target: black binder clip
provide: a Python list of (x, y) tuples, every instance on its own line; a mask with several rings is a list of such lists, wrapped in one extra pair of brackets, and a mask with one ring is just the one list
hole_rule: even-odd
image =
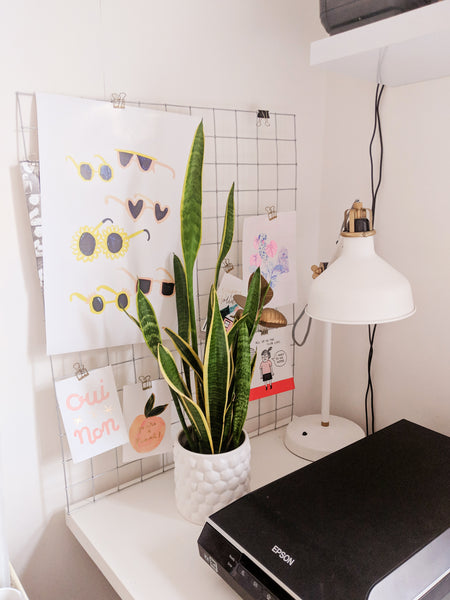
[(125, 100), (126, 94), (122, 92), (123, 93), (115, 94), (117, 93), (112, 93), (111, 97), (111, 101), (113, 104), (113, 108), (124, 109), (125, 107)]
[(89, 373), (87, 369), (81, 364), (77, 362), (73, 364), (73, 367), (75, 371), (75, 374), (78, 380), (81, 380), (89, 375)]
[(222, 266), (226, 273), (227, 273), (231, 272), (234, 268), (234, 266), (232, 262), (231, 262), (229, 258), (225, 258), (222, 264)]
[(270, 122), (269, 120), (270, 118), (269, 111), (265, 110), (258, 110), (257, 113), (257, 121), (256, 123), (258, 127), (262, 125), (263, 120), (264, 120), (264, 124), (268, 127), (270, 126)]
[(276, 206), (269, 206), (264, 208), (270, 221), (276, 219), (277, 217), (277, 211), (275, 207)]
[(144, 391), (149, 389), (152, 387), (152, 383), (150, 375), (146, 375), (148, 376), (140, 376), (139, 379), (140, 383), (141, 381), (142, 389)]

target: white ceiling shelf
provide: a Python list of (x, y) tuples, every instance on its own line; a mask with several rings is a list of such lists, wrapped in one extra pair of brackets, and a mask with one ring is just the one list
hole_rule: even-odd
[(311, 44), (310, 64), (352, 76), (391, 86), (397, 86), (432, 79), (450, 76), (450, 0), (443, 0), (432, 4), (316, 41)]

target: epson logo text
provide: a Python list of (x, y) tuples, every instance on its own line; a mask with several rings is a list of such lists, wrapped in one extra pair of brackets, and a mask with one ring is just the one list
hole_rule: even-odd
[(295, 561), (295, 559), (293, 558), (280, 548), (276, 545), (274, 545), (272, 549), (272, 553), (273, 551), (279, 558), (285, 562), (290, 566), (292, 566)]

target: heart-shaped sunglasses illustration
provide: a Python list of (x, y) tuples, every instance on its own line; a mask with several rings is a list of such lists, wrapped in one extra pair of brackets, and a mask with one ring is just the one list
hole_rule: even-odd
[(108, 204), (111, 199), (124, 207), (131, 218), (136, 221), (142, 216), (145, 210), (153, 210), (156, 222), (161, 223), (169, 216), (170, 210), (168, 206), (163, 206), (158, 202), (153, 201), (142, 194), (135, 194), (133, 198), (128, 198), (124, 200), (112, 195), (105, 196), (105, 204)]

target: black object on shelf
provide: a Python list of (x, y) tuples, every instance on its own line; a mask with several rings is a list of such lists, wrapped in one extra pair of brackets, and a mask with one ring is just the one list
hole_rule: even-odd
[(320, 0), (320, 17), (322, 24), (327, 32), (332, 35), (393, 16), (411, 10), (430, 4), (439, 0)]
[(198, 540), (200, 555), (242, 598), (274, 600), (411, 600), (415, 598), (441, 600), (450, 590), (450, 438), (408, 421), (403, 420), (252, 492), (209, 517)]

